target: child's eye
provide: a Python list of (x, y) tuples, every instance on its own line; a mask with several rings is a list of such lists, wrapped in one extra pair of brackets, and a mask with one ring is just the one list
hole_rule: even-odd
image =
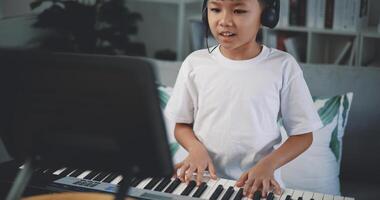
[(245, 10), (240, 9), (236, 9), (235, 8), (234, 13), (238, 14), (242, 14), (248, 12)]
[(220, 9), (218, 8), (210, 8), (211, 13), (212, 12), (217, 12), (215, 13), (220, 12)]

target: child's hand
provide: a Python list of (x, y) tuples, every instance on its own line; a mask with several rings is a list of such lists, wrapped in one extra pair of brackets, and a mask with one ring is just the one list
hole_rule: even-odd
[(205, 149), (203, 145), (200, 144), (193, 147), (195, 148), (189, 149), (189, 155), (181, 162), (175, 165), (175, 177), (177, 174), (178, 168), (179, 170), (178, 177), (181, 181), (185, 181), (188, 182), (192, 179), (193, 173), (196, 173), (196, 180), (198, 187), (202, 182), (203, 176), (205, 171), (208, 169), (210, 174), (211, 178), (216, 179), (216, 175), (214, 166), (211, 159), (208, 154), (207, 150)]
[(253, 198), (253, 194), (260, 189), (261, 189), (262, 193), (262, 197), (266, 197), (267, 193), (273, 189), (274, 189), (275, 193), (279, 195), (281, 194), (281, 188), (280, 186), (274, 178), (274, 169), (263, 163), (259, 162), (247, 172), (243, 173), (239, 179), (236, 184), (237, 187), (242, 187), (244, 186), (243, 194), (249, 198)]

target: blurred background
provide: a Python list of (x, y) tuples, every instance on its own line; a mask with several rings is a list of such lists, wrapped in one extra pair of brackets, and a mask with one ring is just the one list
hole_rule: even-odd
[[(204, 33), (201, 21), (201, 12), (202, 0), (0, 0), (0, 45), (8, 47), (35, 48), (42, 48), (57, 51), (68, 51), (93, 53), (137, 55), (166, 60), (183, 60), (190, 52), (205, 47)], [(310, 1), (302, 0), (281, 0), (280, 24), (273, 30), (263, 29), (260, 38), (264, 44), (289, 52), (301, 63), (330, 64), (357, 66), (380, 66), (380, 21), (380, 2), (375, 0), (337, 0), (333, 1), (323, 0)], [(211, 45), (215, 43), (211, 40)]]

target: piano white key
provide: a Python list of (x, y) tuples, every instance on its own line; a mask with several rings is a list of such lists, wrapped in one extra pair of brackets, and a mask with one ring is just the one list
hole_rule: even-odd
[(115, 185), (119, 183), (123, 178), (120, 174), (119, 176), (117, 176), (114, 180), (113, 179), (110, 183)]
[(211, 188), (207, 193), (207, 195), (203, 198), (208, 199), (212, 196), (212, 195), (216, 189), (223, 179), (219, 178), (213, 181), (215, 181), (215, 182), (213, 186)]
[(197, 186), (193, 188), (193, 189), (188, 196), (190, 197), (194, 196), (193, 195), (196, 191), (196, 189), (197, 191), (199, 187)]
[(323, 200), (333, 200), (334, 199), (333, 195), (331, 195), (325, 194), (323, 198)]
[(91, 170), (87, 170), (85, 171), (78, 176), (77, 178), (78, 178), (82, 179), (90, 173), (91, 173)]
[(209, 196), (209, 194), (213, 189), (215, 185), (218, 181), (213, 179), (209, 179), (206, 183), (207, 183), (207, 187), (203, 194), (202, 194), (200, 198), (203, 199), (209, 199), (210, 194)]
[(180, 195), (184, 190), (187, 186), (187, 183), (185, 182), (181, 182), (179, 186), (173, 191), (173, 195), (174, 194)]
[(274, 194), (274, 199), (272, 200), (280, 200), (281, 196), (282, 195), (278, 195), (273, 192)]
[(334, 200), (344, 200), (344, 197), (340, 196), (334, 196)]
[(288, 195), (292, 196), (292, 195), (294, 191), (293, 189), (285, 189), (282, 194), (280, 200), (285, 200), (287, 196)]
[(323, 200), (323, 197), (324, 195), (320, 193), (314, 193), (313, 198), (315, 200)]
[(303, 200), (309, 200), (313, 197), (313, 193), (311, 192), (307, 192), (306, 190), (303, 194)]
[(298, 200), (298, 198), (303, 196), (303, 191), (298, 190), (294, 190), (293, 194), (292, 195), (292, 199), (297, 200)]
[(354, 198), (346, 197), (345, 196), (344, 200), (356, 200)]
[(147, 178), (145, 179), (139, 183), (136, 187), (137, 188), (142, 189), (153, 179), (151, 178)]
[(58, 170), (57, 170), (54, 172), (53, 173), (54, 175), (58, 175), (61, 174), (65, 169), (66, 171), (66, 168), (62, 168)]

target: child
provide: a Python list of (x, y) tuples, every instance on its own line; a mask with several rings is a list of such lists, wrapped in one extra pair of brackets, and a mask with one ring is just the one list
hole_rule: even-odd
[[(314, 108), (312, 100), (301, 70), (294, 58), (285, 52), (269, 48), (256, 42), (256, 36), (262, 24), (273, 27), (272, 22), (267, 23), (268, 12), (277, 12), (273, 8), (278, 1), (270, 1), (268, 5), (264, 0), (205, 0), (204, 8), (206, 23), (219, 44), (213, 51), (203, 50), (195, 51), (184, 60), (177, 79), (172, 96), (168, 103), (165, 112), (168, 117), (176, 122), (175, 131), (175, 136), (177, 140), (189, 153), (185, 159), (176, 165), (178, 176), (182, 181), (188, 181), (192, 179), (193, 173), (197, 173), (196, 180), (198, 185), (201, 183), (204, 171), (208, 170), (212, 178), (220, 177), (237, 180), (236, 186), (244, 188), (244, 194), (251, 198), (255, 192), (261, 190), (264, 197), (272, 190), (279, 194), (283, 185), (277, 169), (296, 157), (307, 149), (312, 144), (312, 132), (322, 126), (320, 119)], [(273, 146), (282, 141), (277, 122), (280, 116), (289, 136), (285, 143), (275, 150)]]

